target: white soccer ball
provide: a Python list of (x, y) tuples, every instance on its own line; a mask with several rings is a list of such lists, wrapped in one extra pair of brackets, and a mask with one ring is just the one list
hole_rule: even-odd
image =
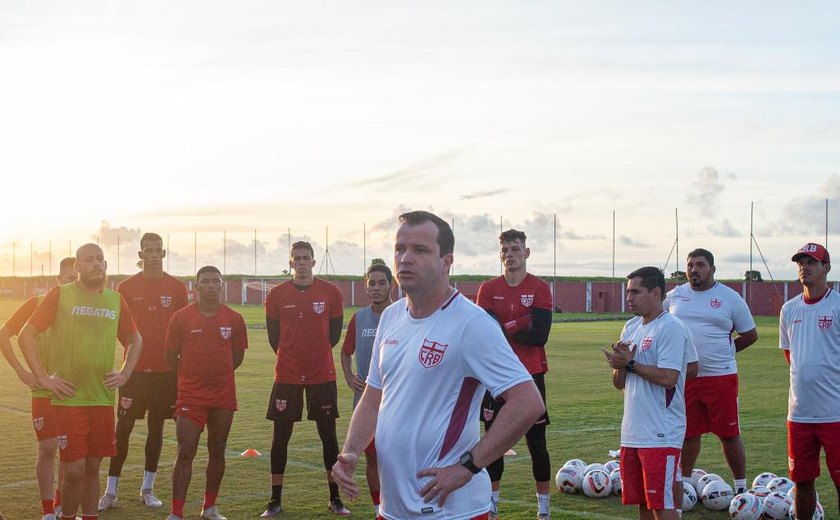
[(786, 493), (778, 492), (772, 492), (764, 499), (763, 508), (763, 514), (766, 519), (773, 520), (785, 520), (788, 518), (788, 514), (792, 506), (792, 502), (790, 498)]
[(604, 465), (609, 473), (610, 473), (614, 470), (619, 468), (621, 463), (617, 460), (613, 459), (604, 463)]
[(755, 477), (752, 482), (752, 487), (754, 488), (757, 486), (766, 486), (772, 480), (778, 476), (771, 472), (762, 472)]
[(728, 507), (732, 500), (734, 493), (731, 486), (722, 480), (712, 480), (705, 485), (700, 497), (703, 504), (707, 509), (718, 511), (724, 510)]
[(571, 465), (569, 466), (563, 466), (557, 473), (555, 479), (556, 485), (559, 491), (569, 494), (574, 494), (581, 490), (580, 488), (584, 475), (581, 469), (575, 465)]
[(622, 483), (621, 479), (620, 468), (616, 468), (611, 471), (609, 475), (611, 484), (611, 490), (612, 494), (617, 495), (621, 495), (622, 489)]
[(778, 492), (787, 493), (795, 486), (794, 482), (789, 479), (785, 477), (777, 477), (768, 482), (767, 487), (773, 492)]
[(583, 471), (585, 475), (592, 471), (597, 469), (603, 471), (609, 475), (612, 470), (607, 469), (605, 465), (600, 463), (592, 463), (587, 465)]
[(697, 481), (703, 476), (707, 474), (704, 470), (697, 468), (693, 469), (690, 477), (683, 477), (683, 481), (688, 481), (696, 490), (698, 487)]
[(761, 502), (755, 495), (748, 493), (741, 493), (733, 498), (730, 503), (729, 508), (730, 518), (734, 520), (758, 520), (762, 513), (763, 507)]
[(582, 471), (586, 468), (587, 464), (583, 461), (580, 459), (571, 459), (567, 461), (566, 461), (563, 466), (570, 466), (570, 465), (578, 467)]
[[(812, 520), (824, 520), (824, 509), (822, 505), (817, 501), (815, 510), (812, 516)], [(790, 520), (799, 520), (795, 512), (795, 504), (796, 503), (792, 504), (789, 512), (789, 516)]]
[(718, 480), (719, 481), (724, 481), (719, 475), (712, 473), (707, 473), (698, 478), (695, 485), (695, 488), (701, 496), (706, 485), (712, 481)]
[(747, 492), (754, 495), (760, 500), (758, 501), (763, 502), (766, 497), (771, 491), (764, 485), (756, 485)]
[(610, 495), (611, 491), (611, 483), (609, 475), (604, 470), (596, 469), (585, 474), (581, 486), (583, 493), (587, 496), (593, 498), (601, 498)]
[[(795, 503), (796, 492), (796, 488), (795, 483), (794, 485), (787, 493), (790, 498)], [(815, 489), (816, 500), (818, 503), (820, 499), (818, 491)]]
[(698, 496), (694, 487), (689, 481), (683, 480), (683, 489), (682, 510), (685, 512), (691, 511), (695, 506), (698, 500)]

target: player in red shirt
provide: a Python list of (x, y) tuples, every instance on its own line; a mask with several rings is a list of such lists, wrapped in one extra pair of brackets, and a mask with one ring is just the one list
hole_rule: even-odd
[(336, 377), (332, 349), (340, 340), (343, 318), (343, 297), (336, 286), (314, 277), (312, 269), (315, 264), (313, 247), (307, 242), (299, 241), (291, 245), (289, 266), (294, 270), (294, 278), (276, 287), (269, 292), (265, 302), (266, 322), (269, 342), (277, 357), (274, 381), (266, 418), (274, 422), (271, 452), (271, 498), (262, 517), (274, 517), (284, 510), (281, 505), (282, 488), (289, 442), (295, 422), (302, 418), (304, 392), (307, 400), (307, 418), (314, 421), (323, 447), (323, 458), (330, 495), (329, 509), (338, 516), (350, 515), (339, 497), (338, 486), (334, 483), (330, 471), (338, 456), (336, 421), (338, 415)]
[[(0, 350), (23, 383), (32, 389), (32, 419), (38, 445), (38, 452), (36, 462), (36, 477), (40, 493), (44, 520), (54, 520), (60, 513), (60, 490), (54, 487), (54, 468), (57, 451), (56, 437), (58, 433), (55, 415), (50, 402), (50, 397), (46, 391), (38, 388), (37, 380), (34, 375), (21, 365), (14, 353), (10, 339), (17, 335), (34, 312), (39, 302), (39, 297), (32, 297), (21, 306), (0, 329)], [(75, 258), (67, 257), (60, 262), (59, 273), (56, 278), (59, 285), (64, 285), (76, 281), (78, 276), (74, 268)], [(63, 476), (63, 466), (59, 464), (59, 482)], [(48, 348), (48, 344), (41, 347)]]
[(138, 255), (142, 262), (142, 271), (121, 282), (117, 289), (123, 296), (128, 304), (143, 339), (143, 350), (139, 361), (130, 379), (119, 391), (116, 432), (117, 444), (117, 456), (111, 457), (105, 494), (99, 500), (98, 508), (100, 512), (117, 506), (117, 489), (122, 468), (128, 453), (129, 439), (136, 420), (144, 418), (148, 409), (148, 433), (145, 445), (145, 470), (140, 492), (140, 501), (149, 507), (157, 508), (164, 504), (154, 496), (153, 488), (162, 447), (165, 420), (173, 417), (176, 395), (176, 374), (167, 363), (164, 342), (167, 328), (171, 315), (188, 304), (187, 288), (184, 283), (163, 271), (163, 259), (166, 255), (162, 238), (156, 233), (146, 233), (141, 237)]
[(172, 476), (172, 510), (167, 520), (182, 520), (185, 501), (192, 474), (192, 465), (204, 427), (207, 426), (208, 461), (206, 471), (206, 483), (201, 518), (209, 520), (226, 520), (219, 511), (216, 501), (225, 469), (225, 455), (227, 439), (237, 405), (234, 371), (241, 365), (248, 345), (247, 332), (243, 316), (221, 303), (223, 280), (220, 272), (215, 266), (205, 266), (198, 270), (194, 287), (197, 295), (197, 302), (175, 313), (170, 321), (166, 338), (166, 356), (170, 366), (178, 372), (178, 393), (175, 412), (178, 449)]
[[(548, 371), (547, 361), (544, 347), (549, 335), (552, 318), (552, 298), (549, 286), (546, 282), (527, 272), (527, 261), (531, 252), (526, 246), (526, 236), (524, 232), (511, 229), (500, 234), (500, 258), (504, 266), (504, 275), (481, 284), (476, 302), (499, 322), (512, 349), (531, 375), (545, 402), (546, 395), (544, 374)], [(526, 433), (526, 440), (532, 459), (532, 468), (538, 500), (538, 519), (543, 520), (550, 518), (550, 488), (551, 478), (550, 457), (547, 449), (545, 428), (550, 423), (547, 410)], [(500, 483), (504, 468), (504, 461), (502, 456), (487, 467), (491, 479), (492, 493), (490, 519), (497, 518)], [(482, 408), (482, 418), (488, 431), (491, 427), (498, 412), (505, 405), (503, 401), (494, 400), (490, 394), (486, 392)]]

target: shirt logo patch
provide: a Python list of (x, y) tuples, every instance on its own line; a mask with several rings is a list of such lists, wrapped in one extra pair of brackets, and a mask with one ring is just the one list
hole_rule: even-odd
[(651, 349), (653, 341), (653, 337), (646, 337), (642, 340), (641, 347), (641, 352), (645, 352)]
[(287, 400), (281, 399), (276, 399), (275, 402), (275, 407), (278, 412), (283, 412), (287, 407)]
[(160, 296), (160, 303), (163, 308), (169, 308), (172, 303), (172, 297), (170, 296)]
[(426, 339), (424, 339), (423, 344), (419, 351), (419, 360), (425, 368), (431, 368), (436, 366), (441, 362), (448, 344), (443, 344)]
[(483, 407), (482, 410), (482, 415), (484, 422), (488, 422), (492, 420), (494, 416), (494, 412), (493, 409), (487, 407)]
[(221, 337), (226, 340), (230, 339), (230, 338), (232, 334), (232, 327), (228, 326), (220, 326), (219, 328)]
[(68, 444), (67, 435), (58, 435), (57, 438), (57, 442), (59, 449), (64, 450), (68, 447)]
[(833, 321), (831, 316), (820, 316), (818, 319), (818, 326), (819, 330), (825, 331), (831, 329)]
[(710, 301), (710, 306), (715, 309), (719, 309), (721, 306), (723, 302), (720, 300), (716, 298), (712, 298)]
[(325, 301), (316, 302), (318, 301), (314, 302), (313, 303), (313, 309), (316, 314), (321, 314), (324, 312), (325, 308)]
[(521, 301), (522, 305), (526, 307), (530, 307), (533, 304), (534, 300), (534, 295), (532, 294), (525, 294), (521, 295)]
[(42, 430), (45, 424), (44, 418), (42, 417), (37, 417), (32, 420), (34, 421), (33, 422), (34, 428), (38, 431)]
[(120, 408), (128, 410), (132, 405), (133, 399), (129, 397), (120, 397)]

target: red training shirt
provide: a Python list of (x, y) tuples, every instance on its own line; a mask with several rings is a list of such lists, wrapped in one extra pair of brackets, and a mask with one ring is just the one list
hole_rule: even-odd
[(22, 304), (6, 322), (5, 325), (11, 336), (15, 336), (19, 334), (23, 327), (32, 315), (37, 307), (38, 303), (38, 297), (31, 297)]

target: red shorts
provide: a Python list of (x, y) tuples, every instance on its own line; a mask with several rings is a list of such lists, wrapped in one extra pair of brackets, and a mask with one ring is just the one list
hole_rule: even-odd
[(738, 391), (738, 374), (701, 377), (688, 380), (685, 385), (685, 393), (687, 424), (685, 438), (690, 439), (711, 432), (723, 439), (734, 437), (740, 435)]
[(58, 434), (57, 438), (60, 451), (60, 460), (68, 464), (83, 459), (88, 456), (95, 457), (111, 457), (117, 455), (114, 425), (114, 409), (110, 406), (54, 406), (55, 414), (58, 420)]
[(825, 452), (826, 464), (835, 486), (840, 487), (840, 422), (826, 423), (800, 423), (788, 421), (788, 453), (790, 478), (795, 482), (809, 481), (817, 478), (820, 474), (820, 462), (819, 457), (821, 447)]
[(175, 418), (181, 416), (186, 418), (195, 423), (203, 429), (206, 425), (211, 411), (214, 410), (225, 409), (227, 408), (209, 407), (182, 404), (178, 404), (175, 409)]
[(375, 441), (375, 437), (374, 439), (372, 439), (369, 445), (365, 448), (364, 453), (367, 455), (376, 455)]
[(622, 484), (622, 504), (631, 505), (645, 503), (650, 510), (673, 510), (682, 505), (682, 497), (676, 497), (676, 488), (675, 483), (680, 480), (679, 473), (681, 449), (663, 447), (657, 448), (637, 448), (621, 447), (620, 468)]
[(54, 438), (58, 436), (58, 426), (54, 408), (51, 404), (51, 399), (48, 397), (33, 397), (31, 404), (31, 415), (36, 437), (38, 441)]

